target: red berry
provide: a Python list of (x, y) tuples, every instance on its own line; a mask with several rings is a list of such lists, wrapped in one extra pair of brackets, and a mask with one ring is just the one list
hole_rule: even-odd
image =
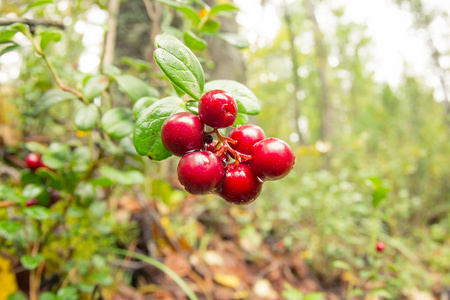
[(286, 176), (292, 169), (295, 163), (295, 157), (291, 149), (288, 144), (281, 140), (276, 138), (268, 138), (260, 141), (253, 146), (251, 154), (250, 166), (255, 175), (264, 180), (277, 180)]
[(181, 156), (190, 151), (203, 149), (204, 143), (204, 138), (203, 133), (204, 125), (195, 114), (186, 112), (174, 114), (165, 120), (161, 129), (161, 137), (164, 147), (171, 153), (177, 156)]
[(224, 169), (220, 161), (212, 152), (206, 151), (190, 152), (183, 156), (178, 165), (177, 172), (179, 181), (189, 193), (198, 195), (210, 193), (220, 185), (224, 176)]
[(231, 148), (243, 154), (250, 155), (253, 146), (258, 142), (265, 138), (265, 134), (262, 128), (258, 126), (250, 124), (246, 124), (248, 125), (243, 125), (236, 128), (230, 133), (229, 137), (237, 142), (236, 144), (230, 143)]
[(376, 245), (376, 248), (378, 252), (380, 252), (384, 251), (385, 247), (385, 243), (381, 241), (378, 241)]
[(30, 198), (32, 199), (28, 199), (26, 202), (26, 206), (29, 207), (33, 206), (38, 205), (38, 201), (37, 198)]
[(206, 145), (206, 150), (212, 152), (217, 156), (221, 162), (223, 166), (226, 166), (229, 160), (229, 158), (226, 151), (223, 151), (218, 157), (217, 155), (217, 154), (220, 150), (220, 148), (217, 150), (215, 150), (215, 148), (218, 142), (217, 141), (213, 141), (213, 142)]
[(249, 204), (253, 202), (259, 195), (261, 191), (262, 187), (262, 182), (255, 176), (247, 164), (241, 164), (237, 165), (233, 163), (227, 166), (225, 170), (225, 177), (221, 187), (219, 188), (219, 192), (218, 194), (228, 202), (235, 204)]
[(203, 95), (199, 102), (199, 117), (202, 122), (207, 125), (214, 128), (225, 128), (231, 126), (235, 121), (237, 116), (238, 110), (236, 102), (230, 94), (222, 90), (212, 90)]
[(40, 167), (42, 163), (40, 155), (35, 153), (30, 153), (26, 156), (25, 160), (27, 167), (33, 171)]
[(49, 208), (51, 206), (60, 200), (60, 195), (58, 191), (51, 188), (49, 190), (50, 197), (50, 201), (48, 205)]

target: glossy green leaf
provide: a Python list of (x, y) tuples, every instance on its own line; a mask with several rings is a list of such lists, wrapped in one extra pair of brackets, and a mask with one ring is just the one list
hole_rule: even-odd
[(206, 21), (204, 25), (201, 29), (201, 32), (204, 33), (217, 33), (220, 28), (220, 23), (216, 21), (209, 19), (211, 20)]
[(12, 40), (15, 35), (18, 31), (16, 28), (12, 28), (11, 26), (6, 26), (8, 27), (4, 27), (0, 28), (0, 43), (8, 42), (12, 42)]
[(192, 20), (194, 26), (198, 25), (200, 21), (200, 19), (198, 15), (195, 10), (190, 7), (191, 6), (181, 4), (175, 1), (169, 0), (158, 0), (158, 2), (168, 5), (183, 13), (185, 15), (190, 19)]
[(382, 200), (386, 198), (389, 191), (389, 188), (388, 188), (380, 186), (376, 188), (375, 189), (372, 194), (372, 203), (374, 207), (378, 207)]
[(2, 236), (7, 239), (13, 239), (15, 234), (21, 229), (23, 228), (23, 224), (15, 221), (3, 221), (1, 222), (0, 223), (0, 236)]
[(5, 200), (12, 201), (16, 203), (22, 203), (25, 199), (22, 198), (16, 191), (9, 187), (4, 186), (0, 186), (0, 198), (1, 200)]
[(35, 205), (35, 206), (28, 207), (23, 210), (26, 215), (34, 219), (41, 220), (41, 221), (49, 219), (51, 215), (51, 210), (43, 206), (39, 205)]
[(248, 116), (246, 114), (238, 113), (237, 117), (233, 125), (231, 125), (235, 127), (238, 126), (248, 124)]
[(38, 254), (34, 255), (36, 256), (25, 255), (20, 258), (20, 261), (24, 268), (29, 269), (27, 270), (32, 270), (38, 267), (40, 263), (44, 260), (44, 257), (42, 255)]
[(249, 43), (247, 39), (241, 35), (233, 33), (218, 33), (216, 36), (224, 40), (235, 47), (239, 49), (245, 49), (249, 47)]
[(144, 181), (144, 177), (142, 173), (136, 170), (124, 171), (120, 171), (110, 166), (102, 166), (99, 170), (100, 173), (103, 177), (108, 179), (115, 183), (126, 185), (138, 184), (143, 182)]
[(200, 63), (191, 50), (174, 37), (167, 34), (161, 34), (156, 37), (156, 49), (154, 52), (154, 56), (157, 63), (164, 73), (172, 82), (176, 86), (195, 99), (199, 99), (203, 91), (205, 79), (204, 78), (204, 73)]
[(47, 150), (47, 146), (43, 144), (36, 142), (28, 142), (26, 143), (25, 144), (25, 148), (30, 151), (33, 152), (39, 153), (43, 153)]
[(155, 103), (148, 108), (137, 121), (134, 131), (133, 140), (134, 145), (138, 154), (149, 157), (150, 159), (158, 161), (163, 160), (171, 156), (171, 155), (164, 147), (161, 140), (161, 127), (164, 121), (171, 115), (177, 112), (185, 111), (184, 102), (182, 99), (175, 97), (167, 97)]
[(208, 82), (205, 86), (205, 93), (212, 90), (218, 89), (223, 90), (231, 94), (236, 101), (238, 106), (239, 113), (251, 115), (255, 115), (259, 113), (261, 109), (259, 100), (253, 92), (248, 88), (242, 84), (235, 81), (229, 80), (217, 80)]
[(97, 106), (95, 104), (91, 103), (92, 104), (83, 105), (83, 106), (79, 108), (74, 117), (74, 121), (76, 126), (79, 130), (87, 131), (93, 129), (99, 117), (99, 114)]
[(52, 292), (46, 291), (48, 292), (43, 292), (41, 295), (40, 293), (39, 300), (55, 300), (57, 299), (56, 295)]
[(38, 196), (44, 191), (43, 187), (33, 184), (29, 184), (27, 185), (26, 185), (22, 192), (22, 196), (27, 199), (29, 199), (34, 198)]
[(129, 96), (133, 103), (140, 99), (144, 97), (159, 97), (159, 92), (154, 88), (149, 86), (145, 82), (138, 78), (130, 75), (118, 75), (113, 77), (114, 78), (122, 90)]
[(47, 91), (43, 93), (38, 102), (33, 113), (34, 116), (37, 116), (51, 107), (63, 101), (76, 99), (77, 97), (71, 93), (58, 89), (53, 89)]
[(22, 47), (18, 44), (14, 43), (13, 45), (8, 46), (4, 48), (0, 51), (0, 56), (1, 56), (7, 53), (21, 48)]
[(85, 84), (83, 88), (83, 94), (87, 99), (92, 100), (97, 97), (101, 95), (104, 90), (109, 86), (109, 81), (108, 77), (100, 75), (96, 75), (90, 77)]
[(202, 50), (206, 49), (207, 45), (207, 41), (199, 37), (194, 33), (190, 31), (185, 31), (184, 34), (183, 38), (186, 45), (188, 47), (192, 50)]
[(40, 33), (40, 46), (43, 51), (48, 45), (51, 41), (57, 42), (61, 40), (61, 32), (58, 30), (54, 29), (50, 29)]
[(62, 288), (58, 290), (57, 295), (57, 299), (60, 300), (78, 300), (79, 298), (76, 288), (75, 288), (71, 286), (67, 286), (69, 287)]
[(39, 1), (34, 1), (29, 5), (27, 7), (23, 13), (22, 14), (30, 10), (31, 9), (42, 5), (54, 3), (53, 2), (52, 0), (37, 0)]
[(218, 13), (225, 12), (238, 11), (239, 9), (239, 8), (233, 5), (228, 3), (223, 3), (225, 4), (220, 4), (215, 6), (211, 8), (210, 13), (211, 16), (217, 15)]
[(186, 102), (185, 106), (188, 111), (198, 115), (198, 108), (199, 102), (194, 100), (190, 100)]
[(132, 112), (133, 114), (134, 119), (138, 120), (142, 112), (154, 103), (159, 100), (158, 98), (148, 97), (144, 97), (140, 99), (134, 104)]
[(120, 139), (126, 136), (132, 132), (134, 127), (134, 122), (131, 110), (129, 108), (121, 107), (111, 109), (104, 114), (101, 121), (102, 127), (105, 132), (111, 137), (116, 139)]

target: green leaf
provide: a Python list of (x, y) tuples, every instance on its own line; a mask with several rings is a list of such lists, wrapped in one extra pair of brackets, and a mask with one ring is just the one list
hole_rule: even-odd
[(89, 207), (89, 209), (94, 216), (95, 217), (99, 219), (105, 215), (107, 208), (107, 203), (104, 201), (94, 201)]
[(36, 142), (29, 142), (25, 143), (25, 148), (32, 152), (40, 153), (44, 153), (47, 149), (47, 146), (43, 144)]
[(120, 139), (126, 136), (132, 132), (134, 127), (134, 122), (131, 110), (129, 108), (121, 107), (111, 109), (104, 114), (101, 121), (102, 127), (105, 132), (111, 137), (116, 139)]
[(144, 60), (134, 58), (126, 56), (124, 56), (119, 59), (123, 62), (123, 63), (131, 66), (139, 70), (140, 71), (144, 71), (150, 68), (151, 68), (151, 64), (148, 62)]
[(11, 188), (4, 186), (0, 186), (0, 199), (3, 200), (7, 200), (12, 201), (16, 203), (22, 203), (24, 200), (16, 191)]
[(375, 208), (380, 204), (382, 200), (386, 198), (389, 191), (389, 188), (388, 188), (380, 186), (376, 188), (375, 189), (372, 194), (372, 203)]
[(55, 294), (52, 292), (46, 291), (48, 292), (44, 292), (39, 296), (39, 300), (55, 300), (57, 299)]
[(194, 10), (190, 7), (186, 5), (181, 4), (177, 2), (169, 0), (158, 0), (159, 2), (170, 6), (181, 12), (187, 16), (187, 17), (193, 21), (193, 25), (195, 26), (199, 24), (200, 20), (200, 19), (195, 10)]
[(155, 103), (148, 108), (137, 121), (134, 131), (133, 140), (134, 145), (138, 154), (149, 157), (150, 159), (158, 161), (163, 160), (171, 156), (171, 155), (164, 147), (161, 140), (161, 127), (165, 120), (171, 115), (178, 112), (186, 111), (184, 108), (184, 102), (182, 99), (174, 97), (167, 97)]
[(47, 91), (40, 97), (38, 105), (35, 108), (33, 115), (36, 116), (40, 114), (51, 107), (63, 101), (77, 99), (77, 97), (71, 93), (58, 89), (53, 89)]
[(202, 50), (206, 49), (207, 45), (207, 42), (203, 39), (199, 37), (194, 33), (190, 31), (185, 31), (184, 34), (183, 38), (186, 45), (188, 47), (192, 50)]
[(346, 262), (341, 260), (337, 260), (333, 261), (332, 265), (334, 268), (347, 270), (350, 271), (352, 270), (351, 266)]
[(237, 117), (233, 125), (231, 125), (235, 127), (238, 126), (248, 124), (248, 116), (245, 114), (239, 113), (238, 112)]
[(247, 39), (241, 35), (233, 33), (218, 33), (216, 36), (224, 40), (233, 46), (239, 49), (245, 49), (249, 47), (249, 43)]
[(117, 75), (119, 76), (114, 76), (114, 78), (122, 90), (129, 96), (133, 103), (134, 103), (141, 98), (146, 97), (159, 97), (159, 92), (155, 89), (149, 86), (143, 81), (136, 77), (129, 75)]
[(27, 300), (28, 298), (21, 292), (16, 292), (8, 296), (7, 300)]
[(221, 12), (225, 12), (238, 11), (239, 9), (239, 8), (233, 5), (228, 3), (223, 3), (225, 4), (220, 4), (211, 8), (210, 13), (211, 17), (212, 16), (216, 15)]
[(126, 154), (135, 156), (138, 155), (134, 147), (133, 142), (132, 136), (127, 136), (120, 140), (119, 145), (120, 147)]
[(102, 166), (99, 170), (100, 173), (103, 177), (108, 179), (115, 183), (121, 184), (124, 185), (129, 185), (142, 183), (144, 181), (144, 177), (142, 173), (136, 170), (132, 170), (124, 172), (125, 171), (120, 171), (110, 166)]
[(180, 97), (186, 94), (183, 90), (179, 89), (177, 86), (172, 83), (172, 87), (173, 87), (175, 91), (178, 96), (179, 97)]
[(251, 90), (242, 84), (235, 81), (229, 80), (216, 80), (208, 82), (205, 86), (205, 93), (212, 90), (218, 89), (223, 90), (231, 94), (236, 101), (238, 106), (238, 112), (243, 114), (254, 115), (258, 114), (260, 111), (260, 101)]
[(154, 52), (154, 56), (157, 63), (161, 69), (172, 82), (176, 86), (195, 99), (199, 100), (203, 90), (205, 81), (204, 77), (204, 73), (200, 63), (191, 50), (174, 37), (167, 34), (161, 34), (156, 37), (156, 49)]
[(140, 118), (142, 112), (144, 111), (150, 106), (157, 101), (159, 101), (159, 99), (158, 98), (148, 97), (144, 97), (140, 99), (134, 104), (132, 112), (135, 120), (139, 119), (139, 116)]
[(32, 270), (38, 267), (38, 266), (44, 259), (43, 255), (37, 254), (34, 256), (25, 255), (20, 258), (20, 261), (23, 266), (24, 267), (29, 270)]
[(61, 33), (59, 30), (51, 29), (49, 30), (47, 30), (40, 33), (41, 38), (40, 41), (40, 46), (43, 51), (48, 45), (51, 41), (57, 42), (61, 40)]
[(30, 184), (26, 185), (22, 192), (22, 196), (27, 199), (35, 198), (41, 194), (44, 190), (43, 187), (33, 184)]
[(22, 14), (23, 14), (33, 8), (43, 5), (53, 3), (53, 1), (51, 0), (40, 0), (38, 1), (34, 1), (29, 5), (27, 7)]
[(91, 103), (91, 104), (84, 105), (78, 109), (78, 110), (75, 115), (74, 120), (76, 127), (80, 130), (87, 131), (93, 129), (99, 117), (99, 114), (97, 106), (95, 104)]
[(308, 294), (302, 299), (305, 300), (324, 300), (325, 298), (325, 294), (322, 292), (313, 292)]
[(61, 169), (65, 167), (65, 165), (71, 161), (72, 155), (69, 145), (60, 143), (52, 143), (43, 155), (42, 159), (45, 165), (52, 169)]
[(13, 29), (8, 26), (9, 27), (3, 28), (0, 32), (0, 43), (8, 42), (12, 42), (12, 40), (15, 35), (18, 31), (17, 29)]
[(99, 284), (103, 286), (110, 286), (113, 282), (113, 277), (109, 274), (106, 272), (105, 271), (101, 272), (91, 273), (89, 277), (93, 282), (97, 282)]
[(2, 55), (7, 53), (11, 51), (17, 50), (17, 49), (21, 48), (21, 46), (15, 43), (12, 45), (8, 46), (4, 48), (0, 51), (0, 56), (2, 56)]
[(26, 215), (34, 219), (40, 220), (41, 221), (49, 219), (51, 215), (51, 210), (45, 207), (39, 205), (35, 205), (35, 206), (24, 208), (24, 210), (23, 210)]
[(217, 33), (220, 28), (220, 23), (216, 21), (209, 19), (208, 22), (207, 20), (201, 30), (202, 33)]
[(198, 110), (199, 102), (194, 100), (190, 100), (186, 102), (185, 106), (188, 111), (198, 115)]
[(58, 290), (57, 295), (57, 299), (60, 300), (78, 300), (79, 298), (76, 288), (69, 286), (68, 287), (62, 288)]
[(7, 239), (13, 239), (15, 235), (19, 230), (23, 228), (23, 224), (20, 223), (15, 221), (2, 221), (4, 222), (0, 222), (0, 236), (2, 236)]
[(85, 84), (83, 88), (83, 93), (86, 98), (90, 100), (92, 100), (97, 97), (101, 95), (103, 91), (107, 88), (109, 84), (109, 78), (101, 75), (96, 75), (90, 77)]

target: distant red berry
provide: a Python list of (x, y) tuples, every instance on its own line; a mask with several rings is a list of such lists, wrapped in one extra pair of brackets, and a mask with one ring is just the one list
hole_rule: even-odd
[(251, 154), (252, 157), (249, 164), (254, 174), (263, 180), (277, 180), (286, 176), (292, 169), (295, 163), (295, 157), (291, 149), (288, 144), (281, 140), (276, 138), (267, 138), (260, 141), (253, 146)]
[(177, 156), (182, 156), (190, 151), (203, 149), (204, 143), (204, 133), (203, 135), (204, 125), (195, 114), (186, 112), (174, 114), (165, 120), (161, 129), (161, 137), (164, 147), (171, 153)]
[(206, 151), (190, 152), (183, 156), (178, 165), (177, 172), (179, 181), (189, 193), (197, 195), (210, 193), (221, 184), (224, 176), (224, 168), (219, 159), (212, 152)]
[(33, 198), (26, 200), (26, 206), (29, 207), (33, 206), (38, 205), (38, 201), (37, 198)]
[(265, 134), (262, 128), (258, 126), (250, 124), (239, 126), (232, 131), (229, 136), (229, 137), (237, 142), (234, 144), (230, 143), (231, 148), (243, 154), (250, 155), (253, 146), (258, 142), (265, 138)]
[(384, 242), (380, 241), (378, 241), (376, 245), (376, 248), (378, 252), (383, 252), (385, 248), (386, 247)]
[(263, 183), (252, 172), (248, 165), (242, 163), (238, 165), (231, 163), (225, 168), (225, 177), (221, 186), (218, 191), (219, 196), (220, 196), (230, 203), (243, 205), (252, 203), (259, 195), (261, 191)]
[(235, 121), (237, 116), (238, 110), (237, 104), (233, 97), (228, 93), (222, 90), (212, 90), (203, 95), (200, 100), (198, 109), (199, 113), (199, 117), (202, 122), (207, 125), (214, 128), (225, 128), (231, 126)]
[(33, 171), (42, 166), (42, 163), (40, 155), (36, 153), (30, 153), (26, 156), (25, 160), (27, 167)]

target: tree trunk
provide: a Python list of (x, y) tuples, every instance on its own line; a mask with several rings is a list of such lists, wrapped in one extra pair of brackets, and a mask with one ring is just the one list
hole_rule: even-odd
[(108, 6), (108, 12), (109, 14), (107, 22), (108, 27), (108, 31), (105, 38), (105, 44), (102, 62), (102, 66), (108, 65), (112, 65), (114, 61), (115, 49), (116, 45), (117, 27), (117, 17), (119, 12), (120, 4), (120, 0), (110, 0)]

